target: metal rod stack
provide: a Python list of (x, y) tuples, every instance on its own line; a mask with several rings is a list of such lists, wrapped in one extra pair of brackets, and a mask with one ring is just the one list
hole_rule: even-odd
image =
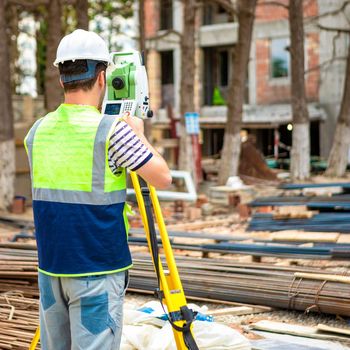
[(274, 219), (272, 214), (258, 213), (254, 214), (250, 223), (247, 229), (249, 231), (270, 231), (293, 230), (301, 230), (317, 232), (331, 232), (350, 233), (350, 217), (349, 213), (337, 213), (333, 212), (331, 213), (322, 213), (314, 215), (312, 218), (306, 219)]
[[(187, 297), (202, 300), (208, 302), (213, 301), (234, 302), (263, 305), (294, 310), (309, 311), (314, 311), (350, 317), (350, 278), (339, 278), (338, 282), (335, 274), (331, 279), (321, 269), (277, 266), (259, 263), (242, 263), (226, 259), (214, 259), (178, 256), (176, 260)], [(33, 245), (17, 243), (0, 244), (0, 349), (27, 349), (38, 322), (38, 302), (36, 249)], [(149, 253), (133, 253), (134, 267), (131, 271), (129, 290), (144, 293), (152, 293), (156, 286), (156, 279)], [(303, 277), (296, 274), (301, 272)]]
[(343, 195), (323, 196), (282, 196), (264, 197), (260, 197), (249, 203), (251, 207), (278, 206), (297, 206), (306, 205), (310, 209), (315, 209), (342, 210), (350, 210), (350, 197), (347, 193)]
[[(242, 264), (224, 260), (202, 259), (178, 257), (177, 262), (186, 295), (202, 298), (270, 306), (288, 309), (318, 311), (326, 313), (350, 316), (350, 284), (327, 281), (314, 280), (294, 277), (296, 272), (307, 272), (317, 274), (324, 274), (324, 270), (304, 268), (290, 268), (271, 265), (257, 264)], [(152, 291), (156, 284), (152, 265), (147, 255), (136, 254), (134, 258), (134, 267), (131, 273), (130, 289)]]

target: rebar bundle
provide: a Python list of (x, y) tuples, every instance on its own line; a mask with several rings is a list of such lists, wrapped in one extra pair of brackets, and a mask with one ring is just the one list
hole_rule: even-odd
[[(209, 302), (213, 301), (234, 302), (263, 305), (293, 310), (312, 311), (346, 316), (350, 317), (350, 277), (339, 276), (339, 282), (336, 274), (330, 277), (329, 272), (319, 269), (303, 267), (290, 267), (278, 266), (260, 263), (242, 263), (226, 259), (217, 259), (177, 256), (176, 261), (187, 297)], [(37, 256), (35, 246), (26, 244), (12, 243), (8, 244), (0, 244), (0, 349), (27, 349), (38, 322)], [(134, 266), (131, 272), (130, 291), (145, 293), (152, 293), (156, 287), (156, 277), (149, 253), (133, 253)]]

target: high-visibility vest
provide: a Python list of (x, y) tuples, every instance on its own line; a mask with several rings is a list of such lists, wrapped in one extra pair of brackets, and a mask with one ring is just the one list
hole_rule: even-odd
[(32, 184), (33, 207), (39, 262), (39, 271), (54, 276), (78, 276), (111, 273), (131, 268), (132, 263), (127, 241), (128, 225), (126, 214), (126, 168), (119, 168), (117, 174), (112, 173), (108, 164), (108, 154), (109, 140), (118, 121), (115, 117), (101, 115), (95, 107), (90, 106), (61, 104), (57, 110), (38, 120), (33, 126), (25, 138), (25, 144), (30, 164)]

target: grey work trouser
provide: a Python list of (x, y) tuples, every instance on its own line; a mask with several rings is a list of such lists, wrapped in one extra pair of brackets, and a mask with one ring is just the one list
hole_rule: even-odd
[(128, 280), (128, 272), (123, 271), (117, 273), (98, 276), (76, 277), (54, 277), (39, 273), (40, 304), (40, 337), (42, 350), (119, 350), (123, 318), (123, 302)]

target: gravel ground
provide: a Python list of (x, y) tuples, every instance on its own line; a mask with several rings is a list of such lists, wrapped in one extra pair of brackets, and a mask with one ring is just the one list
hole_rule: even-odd
[[(316, 326), (321, 323), (329, 326), (342, 328), (349, 327), (349, 321), (340, 317), (329, 315), (314, 313), (305, 313), (296, 311), (276, 310), (276, 311), (238, 316), (227, 315), (214, 318), (216, 322), (223, 323), (237, 330), (245, 335), (248, 339), (260, 339), (261, 337), (253, 333), (249, 329), (249, 325), (262, 320), (268, 320), (306, 326)], [(155, 300), (153, 296), (131, 293), (127, 293), (126, 296), (125, 302), (133, 305), (137, 307), (141, 306), (147, 302)], [(231, 307), (225, 304), (194, 302), (199, 306), (206, 306), (210, 310)], [(343, 341), (341, 343), (350, 347), (350, 339), (348, 343)]]

